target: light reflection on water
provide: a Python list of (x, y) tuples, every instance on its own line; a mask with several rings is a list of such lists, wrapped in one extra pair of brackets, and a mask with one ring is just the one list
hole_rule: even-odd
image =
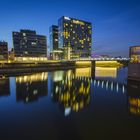
[[(41, 124), (45, 123), (48, 121), (52, 121), (56, 116), (60, 118), (62, 125), (65, 122), (63, 117), (70, 118), (72, 119), (76, 114), (79, 119), (82, 119), (88, 117), (88, 121), (84, 120), (85, 124), (91, 124), (95, 121), (99, 122), (100, 118), (98, 115), (104, 112), (104, 117), (112, 115), (112, 119), (117, 113), (116, 119), (120, 116), (120, 122), (122, 121), (123, 124), (124, 118), (127, 120), (129, 116), (135, 120), (134, 116), (140, 116), (140, 97), (139, 93), (140, 89), (138, 84), (127, 82), (127, 68), (120, 68), (122, 69), (114, 68), (105, 68), (97, 67), (94, 75), (90, 68), (79, 68), (72, 70), (62, 71), (46, 72), (24, 75), (13, 77), (0, 79), (0, 112), (2, 113), (3, 110), (9, 115), (4, 119), (10, 121), (11, 110), (15, 110), (14, 116), (18, 116), (21, 108), (24, 117), (30, 115), (29, 117), (35, 115), (36, 120)], [(131, 131), (129, 123), (125, 126), (129, 129), (126, 131)], [(41, 125), (39, 129), (43, 129), (48, 126)], [(4, 113), (0, 118), (0, 123), (4, 117)], [(85, 133), (85, 135), (89, 134), (92, 135), (92, 131)], [(13, 121), (17, 121), (18, 123), (22, 123), (14, 118)], [(104, 125), (109, 121), (105, 119)], [(77, 129), (81, 130), (80, 126), (79, 124)], [(40, 116), (42, 118), (41, 123), (39, 120)], [(118, 114), (118, 110), (121, 110), (120, 114)], [(119, 129), (123, 128), (119, 124)], [(91, 125), (90, 127), (94, 129), (94, 126)], [(55, 124), (56, 128), (58, 127), (58, 124)], [(45, 133), (41, 134), (47, 137)], [(111, 119), (108, 123), (112, 123)], [(24, 122), (25, 120), (20, 116)], [(30, 109), (30, 112), (26, 111)], [(97, 118), (93, 116), (98, 116)], [(0, 126), (0, 130), (2, 129)], [(110, 104), (110, 106), (107, 105)]]

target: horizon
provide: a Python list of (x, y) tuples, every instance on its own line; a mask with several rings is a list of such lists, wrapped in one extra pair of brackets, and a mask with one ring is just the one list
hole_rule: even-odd
[(135, 46), (140, 45), (140, 27), (139, 29), (140, 21), (139, 17), (140, 9), (140, 2), (137, 0), (127, 0), (129, 1), (123, 0), (118, 0), (110, 1), (112, 0), (102, 1), (91, 1), (93, 0), (80, 1), (80, 5), (77, 0), (75, 1), (73, 0), (65, 2), (64, 0), (61, 0), (61, 2), (54, 0), (50, 1), (50, 0), (44, 1), (46, 0), (40, 0), (35, 1), (31, 0), (28, 1), (24, 0), (7, 0), (0, 2), (3, 6), (0, 10), (0, 15), (2, 19), (0, 29), (0, 40), (3, 40), (9, 43), (9, 48), (12, 48), (12, 31), (18, 31), (22, 29), (26, 29), (35, 30), (39, 35), (43, 35), (47, 36), (47, 43), (49, 47), (49, 28), (53, 25), (57, 25), (58, 19), (63, 16), (70, 17), (89, 22), (91, 22), (93, 27), (92, 42), (92, 48), (96, 54), (110, 55), (117, 56), (128, 56), (129, 48), (131, 46)]

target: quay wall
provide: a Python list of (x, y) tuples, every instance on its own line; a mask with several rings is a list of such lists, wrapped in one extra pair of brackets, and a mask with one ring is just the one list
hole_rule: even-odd
[(140, 63), (129, 63), (128, 68), (128, 80), (140, 81)]

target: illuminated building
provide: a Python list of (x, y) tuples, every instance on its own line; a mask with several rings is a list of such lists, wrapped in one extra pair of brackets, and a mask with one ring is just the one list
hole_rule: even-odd
[(136, 63), (140, 63), (140, 46), (133, 46), (131, 47), (130, 48), (130, 54), (131, 62)]
[(62, 50), (58, 48), (58, 26), (54, 25), (53, 24), (50, 28), (50, 49), (51, 59), (56, 60), (58, 60), (62, 58), (63, 52)]
[(64, 53), (64, 59), (78, 58), (83, 57), (89, 57), (91, 56), (92, 36), (92, 24), (89, 22), (72, 18), (62, 16), (59, 20), (58, 27), (59, 25), (59, 48), (63, 49)]
[(0, 60), (8, 60), (8, 43), (6, 42), (0, 42)]
[(134, 46), (130, 47), (130, 56), (131, 60), (128, 66), (128, 78), (129, 80), (133, 80), (140, 81), (140, 46)]
[(50, 28), (50, 51), (57, 50), (58, 50), (58, 26), (52, 25)]
[(13, 32), (13, 41), (15, 57), (28, 57), (35, 58), (42, 57), (42, 58), (47, 56), (47, 43), (46, 36), (38, 35), (37, 36), (36, 31), (26, 30), (20, 30), (20, 32)]

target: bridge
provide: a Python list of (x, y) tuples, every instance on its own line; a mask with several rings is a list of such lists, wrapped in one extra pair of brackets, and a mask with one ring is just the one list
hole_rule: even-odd
[(117, 58), (111, 57), (113, 58), (84, 58), (72, 59), (68, 61), (130, 61), (130, 58), (122, 57), (124, 58)]

